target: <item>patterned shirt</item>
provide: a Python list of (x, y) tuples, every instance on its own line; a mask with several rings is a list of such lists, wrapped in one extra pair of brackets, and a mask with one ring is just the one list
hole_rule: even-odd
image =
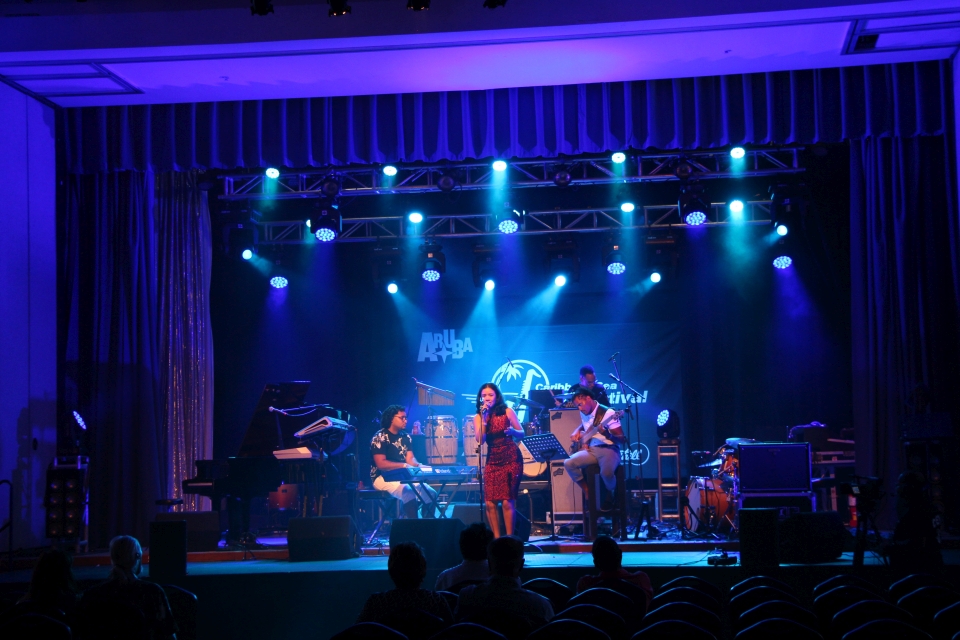
[[(370, 447), (371, 461), (375, 454), (385, 455), (388, 462), (406, 463), (406, 452), (412, 451), (412, 440), (405, 430), (396, 435), (387, 430), (379, 430), (372, 439)], [(370, 475), (372, 481), (381, 475), (381, 472), (372, 461)]]

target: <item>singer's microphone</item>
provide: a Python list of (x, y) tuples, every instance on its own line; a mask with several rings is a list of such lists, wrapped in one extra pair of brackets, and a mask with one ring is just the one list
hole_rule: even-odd
[(271, 406), (267, 408), (269, 412), (277, 412), (283, 415), (288, 415), (286, 411)]
[(608, 360), (608, 362), (612, 362), (614, 360), (619, 356), (619, 352), (617, 352), (611, 356)]

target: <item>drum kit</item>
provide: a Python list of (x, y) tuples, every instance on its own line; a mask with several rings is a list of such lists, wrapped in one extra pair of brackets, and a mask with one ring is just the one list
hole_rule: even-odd
[(743, 443), (753, 443), (754, 439), (740, 438), (728, 438), (715, 452), (693, 452), (701, 461), (697, 468), (711, 471), (709, 476), (691, 476), (685, 492), (685, 507), (682, 520), (685, 529), (699, 536), (704, 535), (708, 536), (720, 533), (734, 534), (738, 533), (737, 520), (737, 507), (739, 496), (739, 453), (738, 446)]

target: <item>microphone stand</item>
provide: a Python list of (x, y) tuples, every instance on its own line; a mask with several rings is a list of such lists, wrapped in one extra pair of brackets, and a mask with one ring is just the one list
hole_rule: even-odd
[[(651, 520), (649, 510), (649, 503), (646, 496), (642, 454), (642, 443), (639, 441), (640, 433), (638, 402), (639, 392), (621, 379), (619, 369), (614, 362), (617, 375), (611, 374), (609, 375), (616, 380), (622, 389), (629, 391), (633, 398), (634, 417), (637, 419), (638, 445), (638, 452), (640, 475), (640, 486), (641, 508), (636, 525), (634, 535), (634, 540), (640, 540), (639, 535), (645, 515), (648, 523), (648, 536), (649, 536)], [(629, 436), (628, 438), (628, 448), (629, 446)]]
[(478, 414), (481, 418), (481, 426), (483, 430), (481, 439), (476, 445), (476, 450), (478, 458), (478, 470), (477, 474), (479, 491), (479, 501), (480, 522), (485, 524), (485, 504), (483, 487), (484, 487), (483, 471), (484, 465), (482, 450), (486, 435), (486, 424), (483, 419), (482, 409), (478, 409)]

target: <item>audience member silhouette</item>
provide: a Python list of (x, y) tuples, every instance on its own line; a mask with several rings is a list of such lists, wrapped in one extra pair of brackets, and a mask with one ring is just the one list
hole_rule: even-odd
[(422, 548), (415, 542), (403, 542), (391, 547), (388, 562), (388, 572), (396, 588), (391, 590), (372, 594), (365, 604), (356, 622), (381, 622), (396, 614), (420, 610), (436, 616), (446, 622), (450, 622), (453, 616), (448, 603), (444, 596), (436, 592), (420, 588), (426, 576), (426, 559)]
[(0, 626), (19, 616), (27, 614), (37, 614), (49, 617), (68, 625), (72, 625), (73, 616), (77, 605), (79, 590), (72, 571), (72, 558), (59, 549), (49, 549), (41, 554), (33, 570), (27, 592), (17, 603), (0, 618)]
[(109, 549), (112, 566), (108, 579), (101, 584), (88, 589), (83, 593), (80, 603), (81, 612), (95, 608), (99, 613), (105, 610), (105, 605), (115, 604), (136, 609), (142, 613), (149, 638), (157, 640), (175, 640), (177, 629), (165, 592), (160, 586), (140, 579), (142, 568), (142, 551), (139, 541), (131, 536), (121, 535), (111, 540)]
[(490, 575), (489, 566), (487, 560), (487, 547), (493, 539), (493, 534), (489, 527), (482, 523), (474, 523), (460, 532), (459, 542), (460, 550), (463, 560), (460, 564), (445, 570), (438, 575), (435, 590), (450, 590), (458, 585), (486, 581)]
[(940, 542), (940, 530), (943, 516), (925, 493), (925, 479), (923, 475), (915, 471), (904, 472), (899, 478), (896, 489), (896, 508), (899, 519), (895, 528), (892, 542), (886, 549), (890, 564), (895, 573), (938, 573), (943, 566)]
[(529, 620), (534, 629), (543, 625), (553, 618), (554, 612), (550, 602), (547, 598), (521, 587), (519, 576), (524, 565), (524, 549), (522, 541), (512, 536), (504, 536), (490, 542), (487, 554), (491, 575), (486, 583), (468, 586), (461, 590), (455, 616), (457, 621), (468, 620), (473, 616), (489, 610), (496, 610), (519, 614)]
[(653, 596), (652, 584), (648, 575), (642, 571), (630, 572), (622, 567), (622, 551), (615, 540), (608, 536), (602, 535), (597, 537), (592, 546), (592, 553), (594, 565), (599, 573), (595, 575), (585, 575), (577, 583), (577, 593), (599, 586), (605, 581), (612, 580), (623, 580), (640, 588), (646, 593), (646, 605), (648, 609)]

